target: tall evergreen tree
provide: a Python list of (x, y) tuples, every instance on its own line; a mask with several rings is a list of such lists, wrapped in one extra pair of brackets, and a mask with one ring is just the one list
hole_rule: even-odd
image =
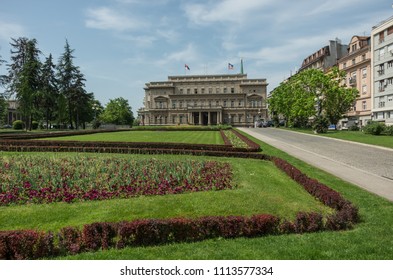
[(59, 98), (57, 87), (57, 83), (55, 73), (55, 66), (53, 63), (53, 59), (51, 53), (42, 66), (41, 77), (41, 88), (42, 108), (43, 114), (45, 118), (47, 129), (49, 129), (51, 123), (54, 119), (55, 113), (58, 109), (57, 102)]
[(7, 92), (11, 95), (15, 94), (18, 101), (18, 105), (26, 124), (26, 129), (31, 130), (31, 124), (33, 117), (37, 112), (40, 84), (40, 75), (41, 63), (39, 57), (40, 51), (37, 47), (37, 43), (36, 39), (30, 39), (22, 37), (24, 38), (12, 39), (11, 46), (14, 48), (11, 51), (11, 60), (12, 62), (8, 67), (9, 72), (8, 77)]
[(73, 113), (75, 110), (75, 102), (73, 102), (73, 98), (75, 95), (75, 83), (78, 78), (77, 76), (79, 71), (77, 67), (73, 63), (74, 56), (73, 55), (74, 50), (70, 48), (68, 41), (67, 39), (64, 48), (64, 52), (59, 59), (57, 67), (57, 77), (58, 85), (60, 93), (64, 96), (67, 102), (68, 120), (70, 128), (74, 129), (73, 122)]

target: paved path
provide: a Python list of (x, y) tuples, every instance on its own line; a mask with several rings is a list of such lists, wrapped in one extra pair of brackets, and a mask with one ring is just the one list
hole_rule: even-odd
[(343, 179), (369, 191), (393, 201), (393, 149), (384, 148), (319, 136), (272, 128), (241, 128), (241, 130), (266, 143), (287, 152), (287, 153)]

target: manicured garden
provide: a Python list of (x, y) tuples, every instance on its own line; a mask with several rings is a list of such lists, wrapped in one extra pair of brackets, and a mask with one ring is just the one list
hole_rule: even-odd
[[(392, 236), (393, 205), (388, 202), (305, 164), (261, 142), (265, 154), (283, 159), (263, 157), (259, 159), (219, 158), (202, 156), (185, 158), (181, 155), (153, 155), (159, 166), (175, 165), (196, 166), (207, 163), (222, 164), (233, 172), (230, 187), (223, 190), (212, 190), (174, 194), (140, 196), (129, 198), (114, 198), (107, 200), (56, 202), (39, 204), (26, 200), (22, 205), (14, 204), (1, 207), (0, 222), (2, 233), (12, 230), (33, 229), (40, 232), (53, 232), (55, 236), (28, 231), (5, 234), (6, 249), (12, 251), (15, 240), (41, 240), (42, 251), (47, 250), (50, 243), (63, 253), (88, 252), (66, 257), (84, 259), (313, 259), (390, 259), (393, 251), (393, 243), (388, 236)], [(98, 170), (103, 167), (102, 162), (116, 160), (122, 162), (140, 162), (146, 165), (153, 156), (135, 155), (50, 154), (29, 153), (30, 161), (36, 160), (61, 161), (92, 158), (90, 165), (97, 165)], [(17, 160), (20, 155), (13, 153), (3, 153), (10, 163)], [(360, 224), (355, 224), (359, 218), (357, 208), (360, 213)], [(256, 153), (249, 153), (251, 157), (256, 157)], [(380, 241), (386, 245), (380, 247)]]
[[(223, 141), (220, 135), (219, 131), (170, 131), (166, 130), (144, 131), (134, 130), (136, 131), (124, 131), (108, 133), (100, 133), (85, 135), (58, 137), (54, 138), (57, 140), (84, 141), (100, 141), (133, 142), (158, 142), (181, 143), (206, 144), (223, 144)], [(53, 140), (53, 138), (45, 138), (41, 140)]]

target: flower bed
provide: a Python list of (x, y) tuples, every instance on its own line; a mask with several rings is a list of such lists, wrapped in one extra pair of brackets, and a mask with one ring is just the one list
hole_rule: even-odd
[(150, 159), (137, 161), (124, 158), (93, 157), (81, 156), (68, 158), (64, 157), (55, 157), (51, 158), (39, 156), (31, 156), (4, 157), (0, 162), (0, 205), (35, 203), (69, 202), (89, 200), (101, 200), (115, 198), (125, 198), (143, 195), (160, 195), (212, 190), (220, 190), (233, 188), (231, 183), (232, 171), (228, 163), (213, 161), (171, 161)]
[(227, 131), (223, 131), (223, 133), (228, 140), (231, 145), (237, 148), (249, 148), (249, 145), (238, 137), (237, 135), (232, 132), (235, 130), (225, 130)]
[(337, 211), (325, 217), (318, 213), (308, 213), (300, 212), (293, 221), (282, 220), (278, 217), (267, 214), (258, 214), (251, 217), (234, 216), (224, 217), (203, 217), (194, 219), (184, 218), (160, 219), (148, 219), (110, 223), (102, 222), (84, 225), (83, 229), (68, 227), (61, 229), (57, 235), (33, 230), (5, 231), (0, 231), (0, 259), (32, 259), (91, 251), (104, 250), (110, 248), (123, 248), (129, 246), (147, 246), (164, 244), (176, 242), (193, 242), (211, 238), (257, 237), (272, 234), (281, 234), (315, 232), (326, 230), (342, 230), (349, 229), (359, 221), (358, 209), (334, 190), (307, 176), (286, 161), (278, 158), (271, 158), (275, 165), (304, 187), (310, 194)]

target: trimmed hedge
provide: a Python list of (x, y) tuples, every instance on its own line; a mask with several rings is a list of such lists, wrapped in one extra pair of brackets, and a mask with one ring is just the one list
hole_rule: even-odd
[(183, 218), (161, 219), (146, 219), (115, 223), (101, 222), (85, 225), (82, 230), (72, 227), (67, 227), (60, 230), (55, 241), (52, 233), (47, 233), (31, 230), (9, 231), (0, 231), (0, 259), (34, 259), (69, 254), (76, 254), (81, 252), (103, 250), (111, 248), (123, 248), (129, 246), (148, 246), (179, 242), (193, 242), (211, 238), (259, 237), (264, 235), (315, 232), (326, 230), (344, 230), (352, 228), (355, 223), (359, 222), (358, 209), (338, 193), (314, 179), (308, 177), (285, 160), (276, 157), (272, 158), (261, 154), (242, 153), (248, 156), (260, 156), (260, 159), (271, 159), (276, 166), (301, 185), (312, 195), (328, 206), (336, 210), (336, 212), (327, 216), (325, 222), (322, 215), (318, 213), (309, 213), (299, 212), (294, 221), (281, 221), (278, 217), (267, 214), (260, 214), (249, 217), (238, 216), (218, 217), (203, 217), (195, 219)]

